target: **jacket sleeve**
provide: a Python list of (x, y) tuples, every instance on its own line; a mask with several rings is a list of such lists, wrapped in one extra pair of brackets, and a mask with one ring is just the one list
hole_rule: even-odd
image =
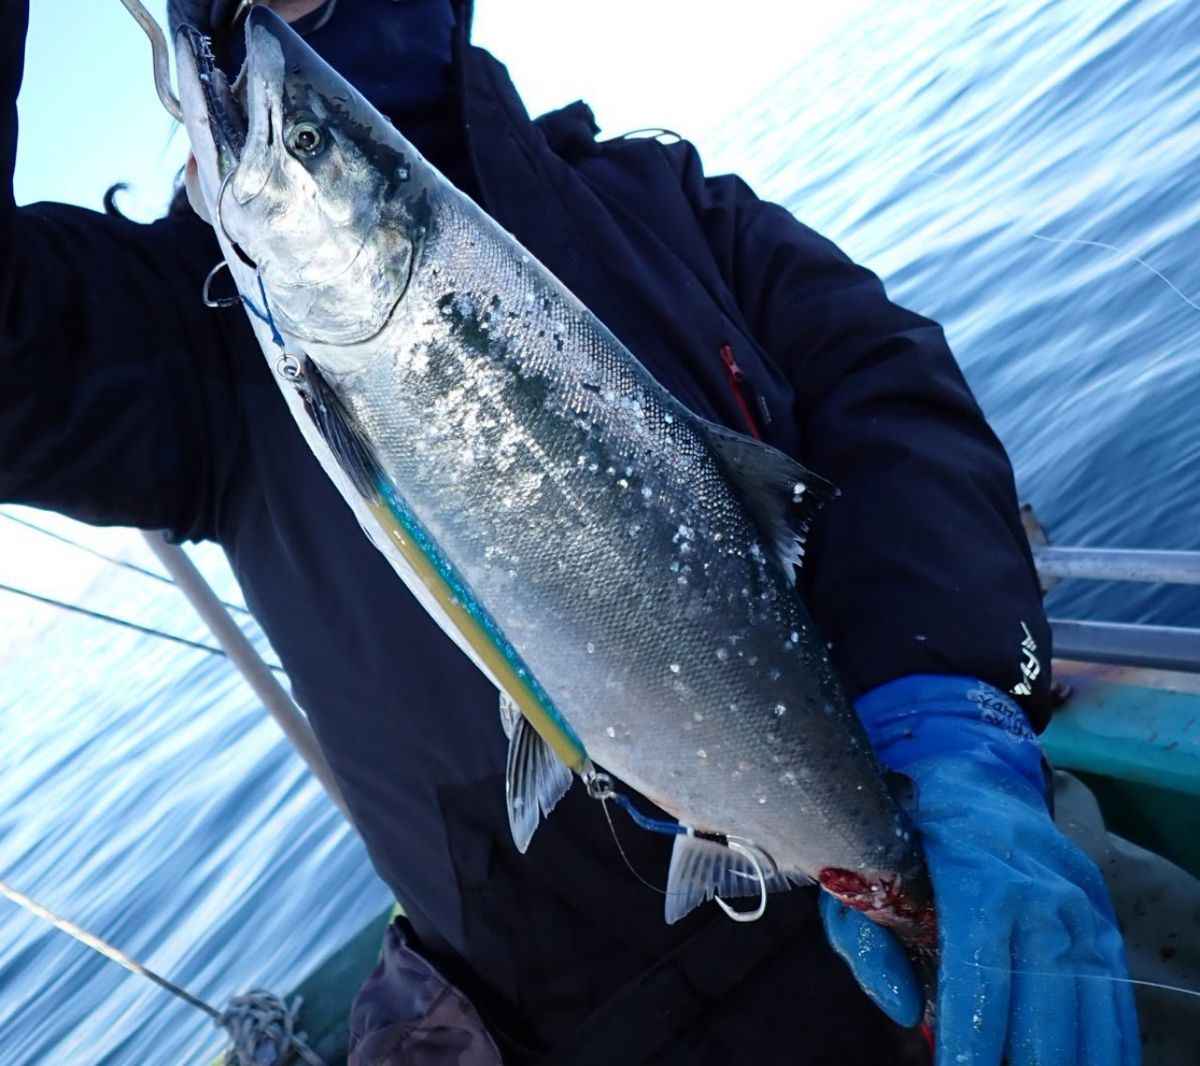
[(220, 490), (214, 421), (230, 417), (229, 376), (222, 371), (230, 316), (209, 312), (200, 301), (206, 263), (217, 263), (220, 252), (201, 220), (177, 214), (150, 225), (54, 203), (17, 208), (11, 188), (17, 141), (16, 98), (21, 78), (29, 0), (0, 0), (0, 407), (0, 500), (54, 509), (92, 523), (168, 528), (180, 536), (210, 536)]
[(675, 146), (680, 173), (722, 272), (752, 335), (793, 384), (803, 462), (841, 490), (815, 522), (803, 576), (809, 606), (853, 697), (905, 675), (926, 673), (974, 676), (1016, 696), (1038, 729), (1048, 721), (1050, 634), (1026, 537), (1020, 521), (1011, 466), (1001, 444), (984, 419), (937, 324), (890, 302), (879, 279), (778, 206), (762, 201), (737, 177), (704, 178), (694, 148)]

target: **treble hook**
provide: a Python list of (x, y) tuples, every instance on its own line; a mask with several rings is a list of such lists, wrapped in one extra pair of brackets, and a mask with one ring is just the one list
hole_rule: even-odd
[(202, 299), (205, 306), (211, 309), (223, 308), (238, 305), (243, 301), (241, 295), (213, 298), (210, 291), (213, 282), (222, 269), (229, 269), (228, 263), (222, 258), (212, 269), (206, 277), (202, 291)]
[[(613, 800), (643, 829), (668, 835), (686, 834), (721, 843), (748, 861), (753, 871), (752, 875), (732, 870), (734, 876), (751, 877), (757, 882), (759, 889), (759, 904), (753, 911), (745, 912), (737, 911), (717, 895), (713, 896), (714, 901), (729, 918), (738, 922), (754, 922), (765, 914), (768, 893), (767, 886), (768, 877), (777, 877), (778, 869), (770, 856), (760, 852), (751, 844), (734, 837), (700, 832), (673, 821), (669, 822), (648, 817), (640, 812), (627, 797), (616, 790), (611, 776), (598, 770), (589, 762), (580, 775), (591, 798), (600, 801), (618, 849), (627, 866), (639, 881), (658, 892), (664, 891), (645, 880), (633, 867), (620, 844), (608, 810), (608, 801)], [(764, 869), (760, 854), (770, 865), (770, 874)]]
[(767, 901), (766, 875), (754, 849), (746, 847), (734, 838), (727, 838), (727, 846), (747, 859), (753, 867), (755, 876), (759, 886), (760, 899), (758, 906), (754, 911), (746, 912), (737, 911), (718, 896), (714, 896), (714, 901), (729, 918), (738, 922), (750, 922), (758, 920), (765, 912)]
[(174, 93), (171, 86), (168, 50), (165, 36), (161, 28), (139, 0), (121, 0), (122, 4), (138, 23), (149, 38), (152, 50), (155, 87), (164, 107), (176, 121), (183, 122), (182, 109), (178, 98)]
[(231, 235), (225, 226), (222, 213), (223, 199), (230, 182), (237, 172), (238, 167), (234, 166), (227, 171), (220, 184), (215, 202), (214, 210), (216, 226), (234, 248), (240, 247)]

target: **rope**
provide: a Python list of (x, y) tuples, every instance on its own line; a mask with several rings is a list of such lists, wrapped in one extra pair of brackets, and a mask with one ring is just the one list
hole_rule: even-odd
[(128, 970), (148, 979), (197, 1008), (207, 1013), (217, 1022), (220, 1017), (220, 1012), (125, 954), (66, 919), (49, 910), (0, 879), (0, 892), (25, 909), (35, 914), (97, 952)]
[[(222, 657), (228, 657), (227, 652), (222, 648), (202, 642), (196, 641), (101, 612), (42, 595), (0, 582), (0, 591), (6, 592), (91, 618), (135, 631), (145, 635), (159, 638)], [(267, 667), (274, 672), (285, 673), (284, 668), (277, 663), (265, 663)]]
[(277, 996), (263, 990), (256, 990), (231, 1000), (225, 1011), (220, 1011), (106, 942), (38, 903), (0, 879), (0, 892), (14, 902), (130, 972), (147, 979), (208, 1016), (229, 1035), (233, 1044), (224, 1052), (222, 1066), (281, 1066), (290, 1061), (293, 1053), (310, 1066), (325, 1066), (323, 1060), (308, 1046), (306, 1034), (296, 1028), (302, 997), (296, 997), (290, 1006)]
[(297, 1015), (303, 998), (295, 997), (290, 1007), (281, 999), (268, 991), (257, 989), (244, 995), (235, 997), (217, 1021), (229, 1034), (233, 1042), (222, 1058), (222, 1066), (267, 1066), (286, 1061), (293, 1051), (309, 1066), (324, 1066), (323, 1062), (308, 1045), (305, 1034), (296, 1030)]
[(219, 599), (181, 548), (168, 542), (162, 533), (142, 532), (146, 542), (168, 571), (169, 577), (106, 555), (0, 510), (0, 516), (90, 553), (116, 565), (124, 566), (179, 589), (187, 597), (219, 642), (218, 646), (186, 638), (124, 619), (3, 583), (0, 590), (101, 621), (229, 659), (242, 674), (328, 793), (333, 803), (349, 819), (349, 812), (332, 772), (305, 718), (272, 673), (287, 674), (282, 665), (264, 660), (229, 613), (234, 610), (249, 615), (247, 610)]
[[(126, 569), (175, 588), (176, 583), (171, 578), (127, 560), (112, 557), (89, 546), (10, 513), (0, 511), (0, 516), (10, 521), (96, 557), (112, 565)], [(251, 612), (245, 606), (221, 600), (222, 605), (229, 611), (251, 617)]]

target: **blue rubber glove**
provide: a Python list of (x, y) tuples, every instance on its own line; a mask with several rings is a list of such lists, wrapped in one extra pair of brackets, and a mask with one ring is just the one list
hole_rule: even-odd
[[(921, 836), (934, 888), (940, 951), (935, 1027), (936, 1066), (962, 1063), (983, 1066), (1136, 1066), (1141, 1061), (1138, 1028), (1123, 946), (1107, 891), (1096, 867), (1055, 828), (1046, 805), (1040, 747), (1021, 710), (999, 690), (968, 678), (922, 675), (891, 682), (861, 697), (856, 706), (882, 762), (915, 783), (909, 815)], [(828, 938), (870, 997), (900, 1025), (913, 1025), (920, 1019), (923, 993), (893, 935), (822, 893), (821, 909)]]

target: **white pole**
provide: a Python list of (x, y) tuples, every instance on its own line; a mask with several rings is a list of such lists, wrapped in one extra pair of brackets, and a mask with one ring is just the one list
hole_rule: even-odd
[(328, 764), (303, 713), (284, 689), (222, 604), (187, 554), (178, 546), (167, 542), (160, 532), (142, 531), (143, 537), (256, 694), (287, 736), (340, 811), (350, 820), (349, 812)]

